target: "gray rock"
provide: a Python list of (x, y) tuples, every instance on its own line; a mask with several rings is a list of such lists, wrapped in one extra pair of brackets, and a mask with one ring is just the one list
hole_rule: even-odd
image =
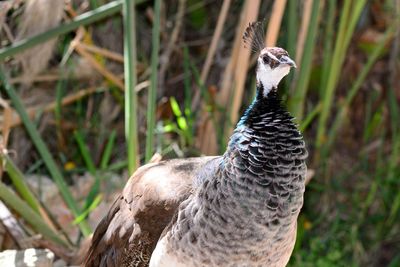
[(47, 249), (37, 249), (31, 248), (24, 250), (7, 250), (0, 253), (0, 266), (15, 267), (52, 267), (54, 258), (55, 257), (54, 253)]

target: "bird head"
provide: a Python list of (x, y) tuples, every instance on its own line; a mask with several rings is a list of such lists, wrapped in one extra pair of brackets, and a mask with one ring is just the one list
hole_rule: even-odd
[(259, 56), (257, 60), (257, 67), (256, 71), (257, 83), (258, 87), (262, 86), (263, 90), (263, 95), (266, 96), (271, 90), (275, 90), (283, 77), (287, 75), (290, 71), (291, 66), (297, 68), (295, 63), (289, 56), (286, 50), (278, 47), (267, 47), (262, 49)]
[(243, 42), (254, 52), (259, 53), (256, 72), (258, 88), (263, 90), (262, 95), (267, 96), (270, 91), (276, 89), (281, 79), (289, 73), (291, 67), (296, 67), (295, 63), (289, 56), (286, 50), (278, 47), (265, 47), (264, 37), (265, 29), (265, 21), (257, 21), (249, 24), (243, 35)]

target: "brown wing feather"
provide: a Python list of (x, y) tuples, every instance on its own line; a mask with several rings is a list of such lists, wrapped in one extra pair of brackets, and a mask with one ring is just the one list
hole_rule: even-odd
[(114, 202), (107, 215), (98, 225), (93, 235), (92, 242), (85, 261), (85, 266), (90, 267), (140, 267), (148, 266), (151, 255), (163, 230), (170, 222), (180, 203), (189, 196), (196, 185), (196, 177), (204, 165), (216, 157), (204, 157), (198, 158), (166, 161), (155, 164), (148, 164), (138, 169), (128, 182), (122, 193)]

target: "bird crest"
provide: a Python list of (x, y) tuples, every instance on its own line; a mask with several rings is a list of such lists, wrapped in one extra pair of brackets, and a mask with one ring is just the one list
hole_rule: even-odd
[(245, 31), (243, 35), (243, 39), (245, 46), (245, 47), (250, 48), (253, 52), (257, 53), (261, 51), (265, 46), (264, 40), (265, 30), (266, 29), (265, 24), (266, 26), (265, 20), (261, 20), (263, 21), (258, 21), (250, 23), (249, 24)]

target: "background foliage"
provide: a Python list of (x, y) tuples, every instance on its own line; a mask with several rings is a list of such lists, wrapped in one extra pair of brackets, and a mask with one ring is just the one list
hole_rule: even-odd
[[(242, 43), (241, 36), (250, 21), (266, 19), (266, 45), (285, 47), (299, 67), (282, 82), (279, 91), (304, 133), (310, 154), (309, 177), (303, 211), (299, 219), (297, 244), (289, 266), (400, 266), (400, 143), (399, 114), (400, 94), (399, 63), (400, 27), (399, 20), (400, 0), (358, 0), (251, 1), (175, 0), (162, 1), (50, 0), (9, 0), (0, 2), (0, 28), (1, 144), (2, 176), (0, 182), (1, 215), (10, 208), (17, 224), (11, 227), (0, 217), (0, 223), (6, 231), (0, 242), (0, 249), (25, 247), (18, 239), (27, 240), (37, 232), (44, 236), (29, 245), (63, 249), (57, 256), (73, 262), (67, 251), (74, 251), (81, 243), (81, 236), (89, 235), (113, 197), (136, 167), (158, 157), (171, 158), (223, 153), (231, 131), (246, 106), (251, 102), (255, 87), (254, 67), (255, 57)], [(43, 196), (44, 185), (32, 178), (33, 174), (45, 175), (61, 195), (60, 204), (69, 215), (64, 222), (57, 211), (61, 209)]]

